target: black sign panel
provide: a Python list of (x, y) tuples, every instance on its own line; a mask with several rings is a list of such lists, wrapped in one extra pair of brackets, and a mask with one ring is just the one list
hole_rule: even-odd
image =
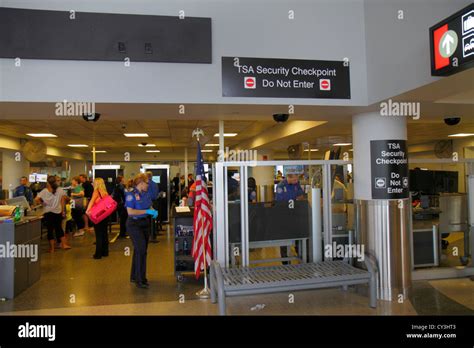
[(68, 11), (54, 11), (6, 8), (0, 8), (0, 58), (43, 59), (76, 60), (123, 61), (127, 58), (134, 62), (212, 63), (211, 18), (186, 17), (182, 20), (177, 16), (165, 16), (76, 12), (72, 14)]
[(409, 177), (406, 140), (375, 140), (371, 142), (371, 159), (372, 199), (401, 199), (409, 197)]
[(444, 20), (430, 28), (431, 71), (433, 76), (450, 75), (474, 66), (474, 3), (473, 3)]
[(348, 62), (340, 61), (325, 61), (253, 58), (232, 57), (222, 57), (222, 88), (224, 97), (259, 97), (282, 98), (305, 98), (350, 99), (350, 74)]

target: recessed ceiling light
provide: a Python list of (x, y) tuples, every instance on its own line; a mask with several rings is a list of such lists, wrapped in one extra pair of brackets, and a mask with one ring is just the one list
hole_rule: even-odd
[[(95, 153), (105, 153), (108, 151), (102, 150), (96, 150)], [(95, 152), (93, 150), (90, 152)]]
[(206, 147), (218, 147), (221, 145), (217, 144), (205, 144)]
[(448, 137), (465, 137), (474, 136), (474, 133), (458, 133), (456, 134), (448, 135)]
[(124, 136), (129, 137), (147, 137), (150, 136), (146, 133), (124, 133)]
[(213, 150), (209, 150), (203, 149), (205, 150), (201, 150), (201, 152), (213, 152)]
[[(237, 136), (237, 133), (224, 133), (223, 136), (226, 137), (233, 137)], [(215, 137), (219, 137), (219, 133), (215, 133), (214, 136)]]
[(333, 146), (349, 146), (353, 144), (351, 143), (335, 143), (337, 144), (333, 144)]
[(353, 152), (355, 150), (351, 149), (349, 151)]
[(161, 151), (159, 150), (148, 150), (145, 152), (150, 153), (158, 153)]
[(88, 145), (84, 144), (69, 144), (66, 146), (73, 147), (79, 147), (77, 148), (82, 147), (88, 147)]
[(139, 147), (156, 147), (156, 144), (138, 144)]
[(57, 135), (49, 133), (29, 133), (26, 135), (33, 137), (57, 137)]
[(304, 151), (306, 152), (310, 151), (311, 152), (315, 152), (320, 150), (318, 149), (309, 149), (311, 150), (305, 149)]

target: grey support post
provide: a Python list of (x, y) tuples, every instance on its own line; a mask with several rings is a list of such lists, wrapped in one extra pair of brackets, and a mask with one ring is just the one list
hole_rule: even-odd
[(224, 286), (224, 279), (220, 265), (218, 262), (214, 261), (212, 265), (214, 269), (213, 273), (215, 278), (214, 280), (215, 288), (217, 291), (218, 302), (219, 308), (219, 315), (225, 315), (226, 313), (225, 293)]
[(364, 262), (367, 268), (371, 275), (369, 285), (369, 303), (370, 307), (375, 308), (376, 308), (377, 302), (377, 266), (371, 255), (367, 253), (365, 253), (365, 255)]
[(215, 304), (217, 301), (217, 292), (216, 288), (215, 271), (215, 262), (212, 262), (210, 266), (210, 297), (211, 303)]

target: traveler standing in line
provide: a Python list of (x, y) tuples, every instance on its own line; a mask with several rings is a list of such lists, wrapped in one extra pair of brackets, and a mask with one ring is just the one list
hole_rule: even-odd
[[(93, 256), (94, 259), (100, 259), (109, 255), (109, 250), (108, 245), (109, 245), (107, 229), (109, 220), (109, 216), (98, 223), (94, 227), (96, 239), (96, 250)], [(104, 180), (101, 178), (96, 178), (94, 181), (94, 190), (86, 212), (86, 216), (88, 214), (96, 202), (101, 199), (108, 195)]]
[(116, 180), (116, 183), (112, 195), (113, 199), (117, 202), (117, 210), (119, 218), (120, 224), (120, 229), (119, 238), (126, 238), (127, 234), (126, 233), (126, 221), (128, 217), (127, 211), (125, 207), (125, 182), (124, 177), (119, 175)]
[(135, 282), (138, 288), (148, 288), (149, 286), (146, 276), (146, 263), (148, 242), (150, 234), (150, 215), (153, 220), (158, 216), (158, 212), (152, 208), (152, 202), (148, 193), (148, 179), (147, 175), (141, 173), (136, 176), (133, 181), (133, 190), (130, 192), (126, 192), (125, 205), (127, 209), (128, 216), (127, 223), (127, 230), (133, 242), (134, 250), (132, 261), (130, 282)]
[(20, 184), (19, 186), (15, 188), (14, 192), (13, 197), (19, 197), (24, 196), (30, 205), (33, 203), (33, 195), (32, 191), (28, 185), (28, 181), (27, 177), (23, 176), (20, 180)]
[(251, 203), (256, 203), (257, 201), (257, 194), (256, 192), (257, 188), (256, 181), (254, 177), (249, 177), (248, 180), (248, 202)]
[(194, 174), (190, 173), (188, 175), (188, 187), (191, 187), (192, 186), (194, 182), (193, 175)]
[[(92, 184), (87, 178), (86, 174), (79, 174), (80, 182), (84, 190), (84, 196), (86, 199), (86, 205), (84, 208), (86, 211), (92, 197), (94, 190), (94, 186), (93, 188)], [(87, 214), (83, 214), (84, 227), (86, 231), (91, 232), (91, 228), (89, 226), (89, 220)]]
[(61, 241), (61, 249), (69, 249), (72, 247), (67, 243), (62, 226), (62, 220), (65, 213), (65, 205), (66, 195), (63, 189), (59, 188), (55, 176), (49, 176), (47, 180), (47, 187), (40, 192), (35, 199), (35, 202), (43, 205), (44, 221), (48, 231), (48, 239), (50, 246), (49, 252), (53, 253), (55, 248), (55, 234)]
[[(147, 171), (146, 173), (148, 180), (148, 187), (147, 192), (152, 202), (152, 207), (156, 210), (158, 206), (157, 199), (158, 199), (159, 189), (158, 184), (156, 183), (152, 180), (153, 176), (153, 174), (151, 171)], [(149, 240), (153, 243), (158, 243), (157, 236), (157, 225), (156, 221), (153, 217), (150, 222), (151, 224), (151, 240)]]
[(80, 183), (80, 177), (76, 175), (71, 181), (71, 198), (74, 202), (74, 206), (72, 209), (72, 216), (78, 230), (74, 233), (73, 237), (79, 237), (85, 234), (84, 226), (85, 228), (84, 218), (83, 216), (85, 211), (84, 200), (84, 190)]
[(171, 201), (175, 203), (176, 207), (179, 203), (179, 192), (180, 194), (179, 188), (180, 178), (180, 173), (177, 173), (173, 179), (172, 180), (172, 194)]

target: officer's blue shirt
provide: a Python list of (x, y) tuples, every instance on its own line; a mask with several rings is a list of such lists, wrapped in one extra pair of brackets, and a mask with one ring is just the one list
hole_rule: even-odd
[(149, 196), (152, 201), (156, 200), (158, 198), (159, 190), (158, 184), (151, 180), (149, 180), (148, 191), (147, 191)]
[(286, 181), (288, 180), (283, 180), (277, 185), (276, 192), (276, 200), (279, 201), (284, 201), (295, 200), (300, 196), (304, 195), (304, 192), (302, 188), (299, 184), (300, 183), (294, 184), (290, 184)]
[[(146, 210), (151, 208), (152, 204), (149, 193), (145, 192), (140, 193), (138, 190), (135, 189), (130, 192), (125, 192), (125, 207), (128, 208), (140, 210)], [(137, 215), (131, 216), (137, 218), (146, 217), (148, 214), (143, 214)]]
[(33, 199), (33, 197), (31, 189), (29, 187), (22, 185), (21, 185), (17, 187), (16, 188), (13, 195), (14, 197), (18, 197), (25, 196), (26, 200), (27, 198), (28, 203), (32, 203)]

